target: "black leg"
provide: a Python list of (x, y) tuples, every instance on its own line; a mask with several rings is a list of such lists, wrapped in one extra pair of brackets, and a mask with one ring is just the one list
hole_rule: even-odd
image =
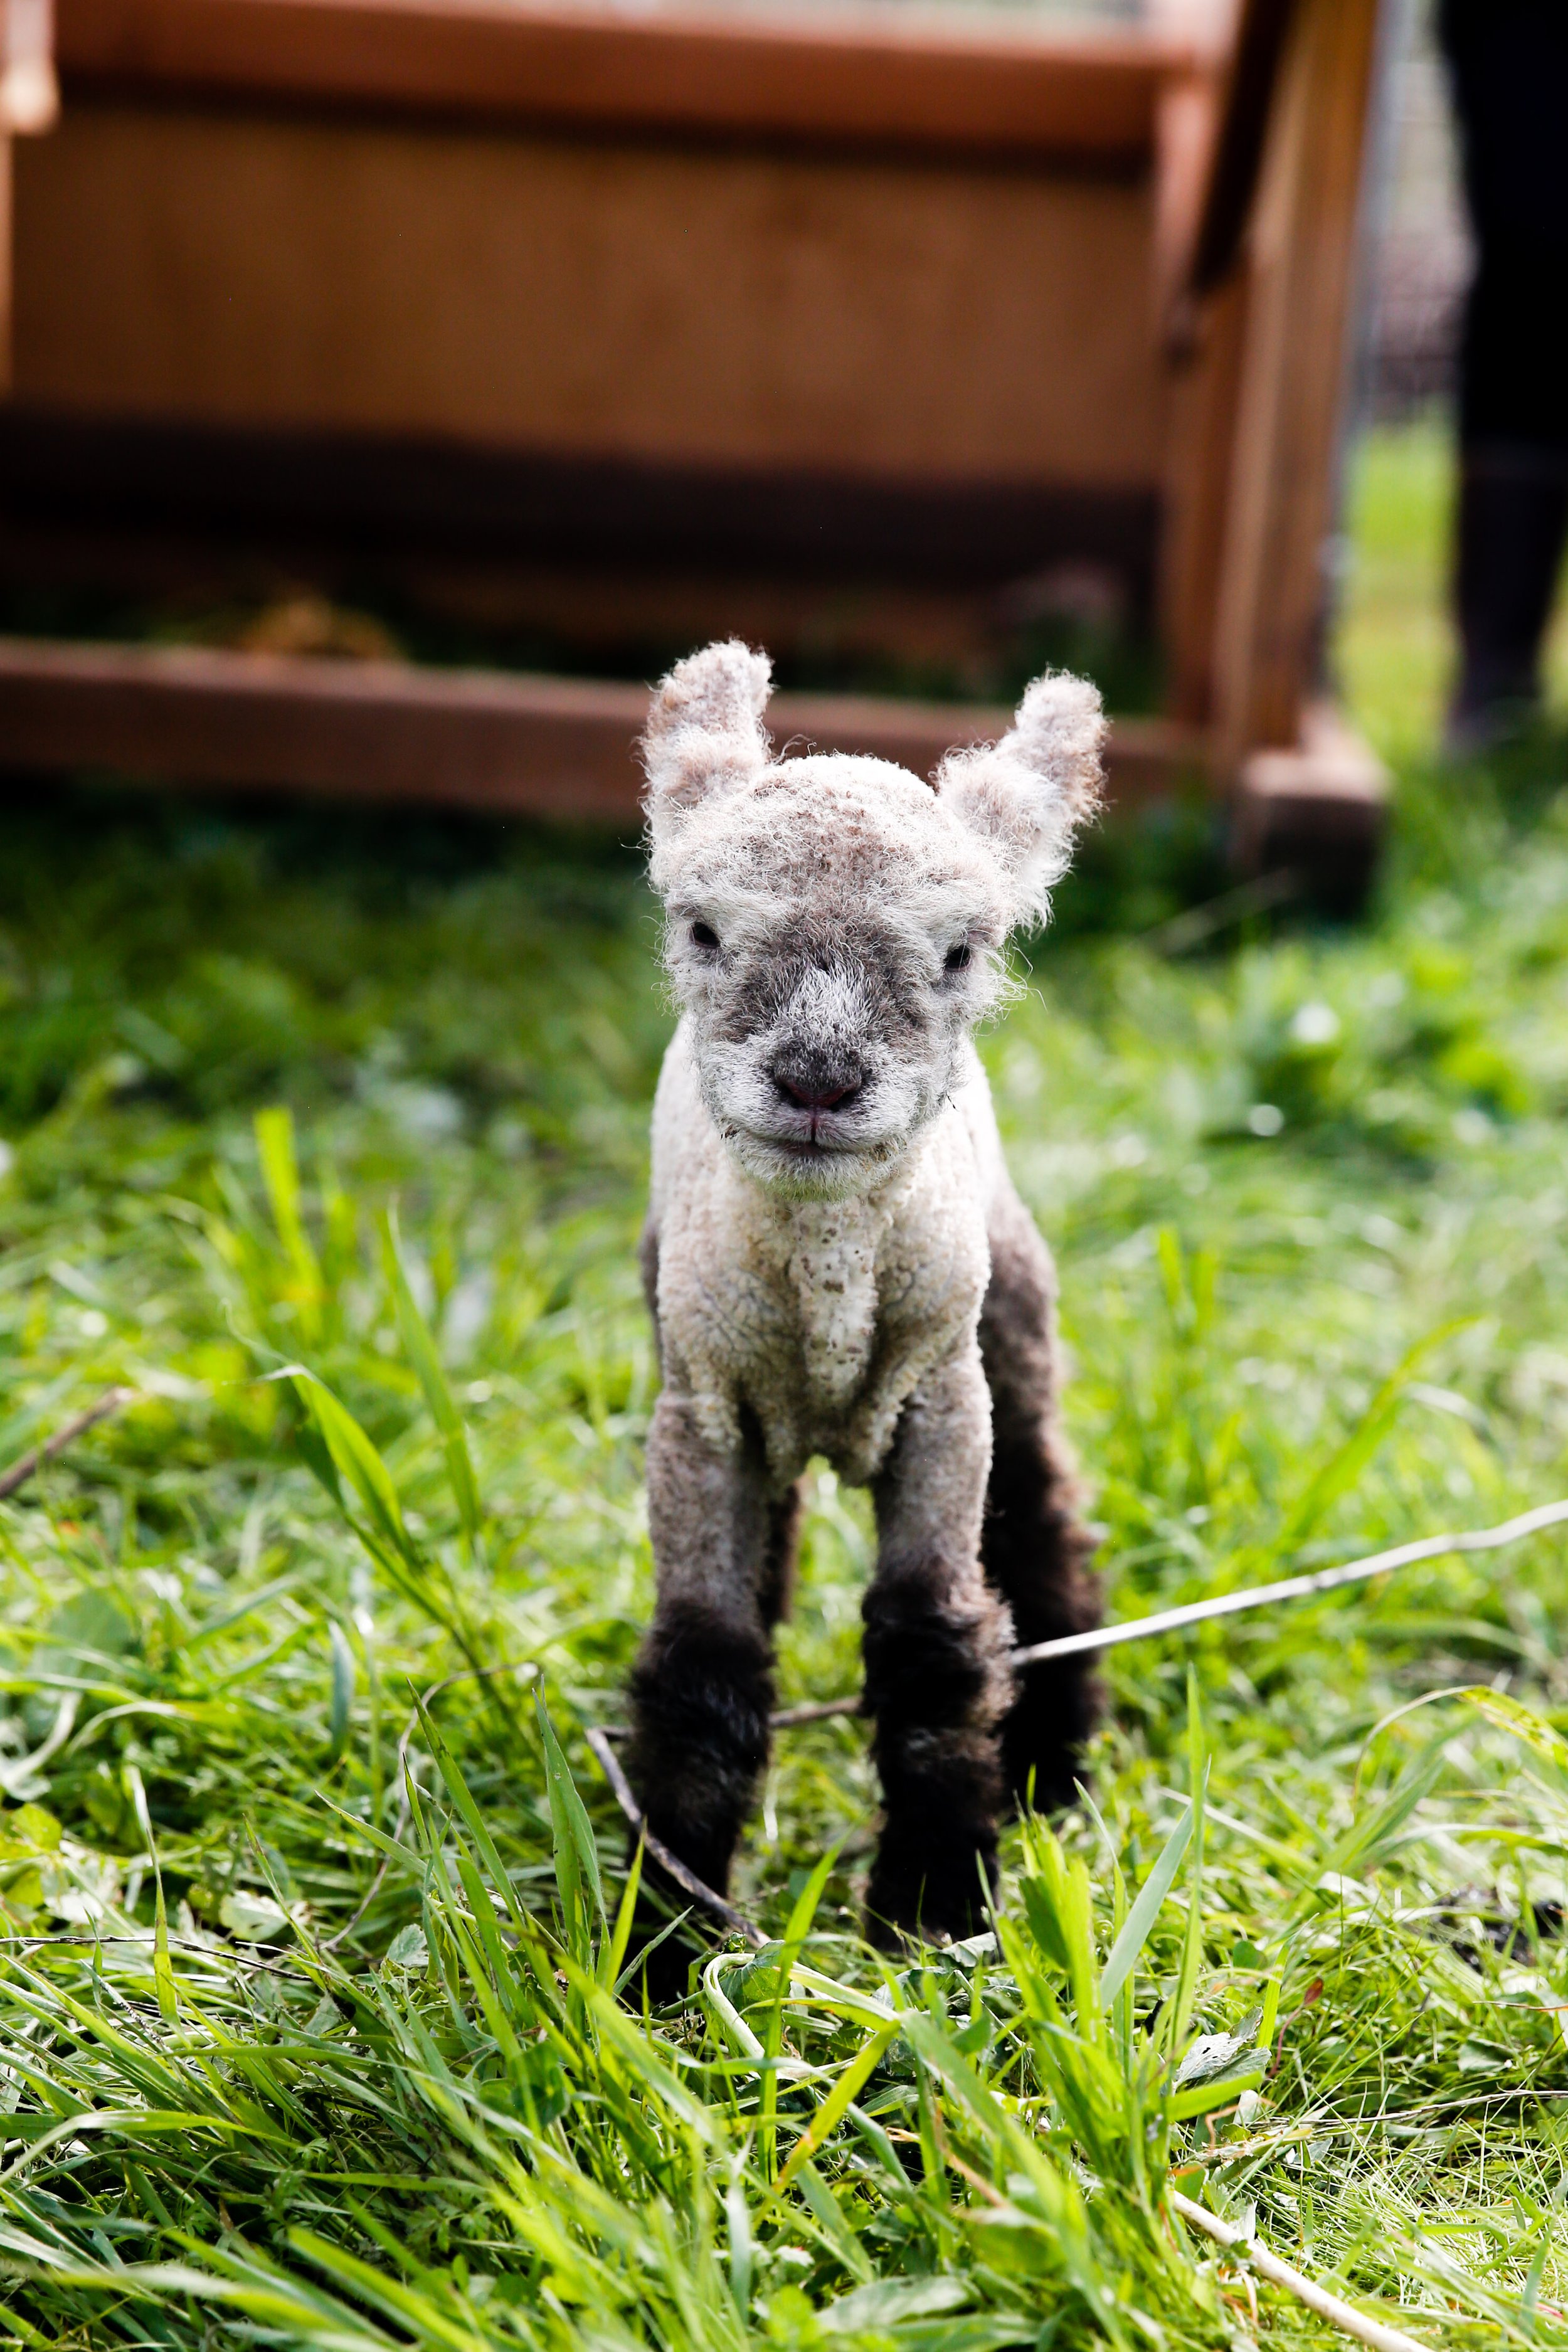
[(868, 1894), (868, 1934), (890, 1941), (899, 1931), (960, 1937), (984, 1924), (987, 1889), (995, 1880), (996, 1816), (1003, 1793), (997, 1727), (1009, 1698), (1010, 1622), (982, 1578), (978, 1550), (989, 1443), (989, 1402), (977, 1352), (971, 1348), (930, 1375), (907, 1402), (890, 1454), (874, 1489), (879, 1536), (879, 1570), (863, 1603), (867, 1707), (875, 1719), (873, 1752), (882, 1784), (886, 1818)]
[[(633, 1734), (626, 1768), (650, 1831), (715, 1894), (725, 1894), (736, 1843), (768, 1755), (773, 1680), (764, 1589), (782, 1584), (793, 1522), (784, 1506), (770, 1502), (761, 1453), (749, 1443), (721, 1453), (705, 1440), (689, 1401), (667, 1390), (657, 1404), (647, 1448), (650, 1521), (658, 1581), (658, 1608), (629, 1681)], [(648, 1968), (649, 1990), (661, 2000), (683, 1991), (694, 1946), (677, 1937), (661, 1947)], [(644, 1860), (649, 1899), (637, 1923), (644, 1938), (689, 1899)]]
[[(1075, 1480), (1056, 1421), (1058, 1367), (1052, 1270), (1047, 1251), (1026, 1212), (1013, 1198), (993, 1234), (993, 1274), (982, 1313), (979, 1339), (993, 1406), (993, 1453), (981, 1554), (987, 1580), (1010, 1611), (1019, 1647), (1095, 1627), (1102, 1617), (1097, 1580), (1087, 1571), (1094, 1543), (1076, 1515)], [(1070, 1801), (1081, 1769), (1080, 1754), (1099, 1718), (1102, 1696), (1089, 1661), (1071, 1659), (1023, 1669), (1002, 1732), (1003, 1768), (1013, 1800), (1047, 1811)]]
[(952, 1597), (955, 1580), (949, 1565), (936, 1559), (879, 1575), (865, 1602), (866, 1703), (876, 1722), (873, 1749), (887, 1812), (866, 1901), (871, 1939), (888, 1945), (902, 1931), (962, 1938), (984, 1926), (985, 1897), (996, 1876), (996, 1818), (1003, 1793), (995, 1726), (998, 1645), (994, 1610), (964, 1606)]

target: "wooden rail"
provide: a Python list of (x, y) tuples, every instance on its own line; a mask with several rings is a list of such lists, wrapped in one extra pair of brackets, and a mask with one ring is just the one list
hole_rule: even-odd
[[(637, 826), (642, 786), (634, 744), (647, 714), (647, 691), (633, 684), (221, 652), (0, 640), (0, 754), (10, 770), (104, 770), (122, 776), (187, 786), (292, 790), (305, 794), (427, 804)], [(782, 693), (769, 705), (769, 724), (778, 743), (873, 754), (929, 775), (950, 747), (997, 737), (1010, 720), (1006, 709)], [(1111, 801), (1126, 804), (1176, 788), (1196, 767), (1200, 748), (1185, 731), (1158, 721), (1132, 721), (1113, 730), (1110, 763)]]
[(1058, 155), (1135, 166), (1152, 152), (1158, 94), (1171, 75), (1194, 68), (1199, 55), (1192, 43), (1142, 35), (1054, 37), (1032, 24), (1006, 29), (899, 24), (891, 13), (773, 19), (509, 4), (506, 0), (61, 0), (57, 47), (67, 90), (112, 88), (290, 100), (313, 107), (652, 129), (663, 135), (696, 133)]

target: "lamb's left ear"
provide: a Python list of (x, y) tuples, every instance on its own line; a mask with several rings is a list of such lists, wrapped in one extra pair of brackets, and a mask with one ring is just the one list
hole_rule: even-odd
[(1041, 918), (1047, 912), (1048, 889), (1068, 868), (1075, 830), (1099, 807), (1102, 782), (1101, 753), (1106, 730), (1100, 694), (1091, 682), (1065, 673), (1047, 673), (1028, 687), (1010, 730), (995, 744), (951, 752), (937, 773), (936, 787), (944, 804), (986, 842), (1016, 887), (1015, 922)]
[(650, 825), (656, 840), (709, 796), (758, 772), (766, 764), (770, 746), (760, 719), (770, 692), (771, 666), (767, 657), (736, 640), (711, 645), (675, 665), (655, 693), (641, 743), (648, 786), (647, 800)]

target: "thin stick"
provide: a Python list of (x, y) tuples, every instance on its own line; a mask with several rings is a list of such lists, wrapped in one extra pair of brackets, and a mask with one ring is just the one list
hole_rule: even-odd
[(1101, 1649), (1280, 1601), (1309, 1597), (1368, 1580), (1393, 1570), (1446, 1555), (1489, 1551), (1520, 1541), (1535, 1533), (1568, 1520), (1567, 1498), (1538, 1507), (1491, 1528), (1417, 1539), (1342, 1565), (1217, 1596), (1131, 1621), (1031, 1645), (1013, 1653), (1011, 1664), (1017, 1666)]
[(863, 1701), (858, 1694), (854, 1699), (816, 1702), (796, 1706), (773, 1713), (770, 1717), (770, 1724), (773, 1729), (789, 1728), (814, 1721), (861, 1711)]
[(605, 1772), (615, 1797), (636, 1834), (641, 1835), (647, 1854), (687, 1895), (755, 1948), (761, 1948), (767, 1939), (751, 1920), (700, 1879), (649, 1830), (604, 1729), (594, 1727), (585, 1730), (586, 1740)]
[(58, 1430), (49, 1439), (16, 1460), (0, 1475), (0, 1499), (7, 1498), (30, 1480), (43, 1462), (55, 1459), (80, 1435), (126, 1405), (139, 1400), (140, 1391), (118, 1386), (105, 1392), (91, 1405)]
[[(1366, 1580), (1396, 1569), (1436, 1557), (1492, 1551), (1568, 1520), (1568, 1498), (1542, 1506), (1491, 1528), (1421, 1538), (1337, 1566), (1218, 1595), (1162, 1612), (1022, 1647), (1012, 1652), (1009, 1663), (1016, 1668), (1104, 1650), (1274, 1603), (1309, 1597)], [(859, 1695), (789, 1708), (771, 1716), (774, 1729), (863, 1712), (863, 1696)], [(612, 1727), (609, 1737), (626, 1736), (622, 1727)]]
[(1223, 2247), (1240, 2251), (1253, 2270), (1300, 2300), (1341, 2330), (1379, 2352), (1429, 2352), (1412, 2336), (1375, 2321), (1276, 2257), (1259, 2242), (1172, 2189), (1171, 2202), (1184, 2221)]

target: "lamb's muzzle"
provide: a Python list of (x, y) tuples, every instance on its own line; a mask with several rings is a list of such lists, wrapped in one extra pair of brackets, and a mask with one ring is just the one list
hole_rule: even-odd
[[(666, 1381), (649, 1430), (647, 1486), (658, 1604), (633, 1677), (632, 1778), (652, 1831), (704, 1881), (721, 1890), (767, 1752), (772, 1629), (787, 1604), (803, 1472), (814, 1454), (874, 1492), (879, 1563), (865, 1601), (867, 1685), (887, 1815), (868, 1896), (872, 1932), (968, 1933), (984, 1902), (1007, 1797), (1067, 1797), (1096, 1705), (1089, 1675), (1072, 1663), (1010, 1675), (1007, 1647), (1098, 1622), (1072, 1475), (1058, 1431), (1051, 1261), (1008, 1179), (972, 1032), (998, 998), (1008, 932), (1045, 916), (1076, 827), (1095, 805), (1103, 722), (1094, 688), (1061, 676), (1037, 680), (1001, 743), (950, 756), (932, 787), (889, 763), (839, 756), (773, 759), (765, 732), (766, 657), (726, 644), (681, 662), (656, 694), (645, 739), (651, 875), (667, 910), (666, 962), (683, 1014), (660, 1078), (644, 1264)], [(678, 1990), (685, 1958), (659, 1972)]]

